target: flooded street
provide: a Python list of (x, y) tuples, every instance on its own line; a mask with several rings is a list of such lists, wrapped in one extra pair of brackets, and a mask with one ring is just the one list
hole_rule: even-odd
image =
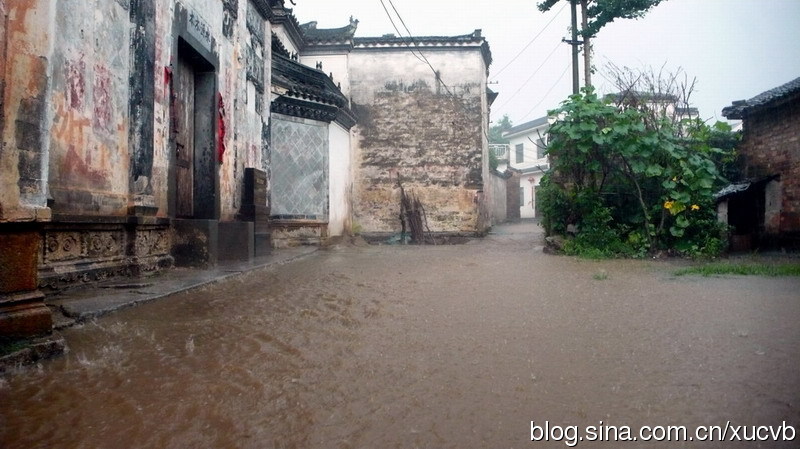
[[(532, 222), (499, 227), (487, 239), (452, 246), (339, 246), (287, 265), (249, 273), (237, 279), (133, 308), (63, 332), (71, 351), (67, 355), (0, 379), (0, 448), (489, 448), (566, 447), (564, 442), (530, 442), (531, 421), (560, 425), (668, 426), (732, 425), (800, 426), (800, 278), (745, 277), (704, 278), (672, 276), (680, 261), (588, 261), (542, 254), (540, 228)], [(792, 442), (677, 442), (577, 443), (580, 447), (797, 447), (800, 435)]]

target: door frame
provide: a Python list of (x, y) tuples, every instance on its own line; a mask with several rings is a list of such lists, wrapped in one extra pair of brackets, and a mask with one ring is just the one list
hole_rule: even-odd
[[(219, 61), (217, 45), (207, 23), (197, 12), (186, 9), (182, 4), (176, 3), (173, 25), (173, 40), (171, 66), (173, 77), (177, 68), (178, 58), (187, 59), (193, 67), (195, 74), (195, 118), (193, 170), (193, 216), (180, 218), (206, 219), (217, 220), (220, 216), (220, 194), (219, 163), (217, 159), (217, 124), (219, 119), (217, 106)], [(174, 85), (171, 80), (168, 87), (169, 103), (169, 140), (168, 201), (169, 217), (176, 218), (178, 189), (176, 180), (177, 164), (176, 152), (177, 148), (172, 91)]]

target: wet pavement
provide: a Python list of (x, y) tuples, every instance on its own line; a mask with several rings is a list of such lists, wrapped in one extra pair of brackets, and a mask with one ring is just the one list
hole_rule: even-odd
[[(0, 448), (58, 447), (63, 448), (487, 448), (566, 447), (565, 442), (530, 441), (530, 424), (639, 426), (698, 425), (800, 425), (800, 278), (726, 277), (675, 277), (672, 273), (683, 261), (588, 261), (542, 254), (541, 229), (532, 221), (498, 227), (484, 239), (457, 246), (336, 246), (290, 263), (268, 267), (91, 320), (61, 331), (72, 350), (64, 356), (0, 378)], [(794, 442), (579, 442), (576, 447), (798, 447)]]
[(319, 249), (315, 247), (303, 246), (273, 251), (267, 255), (258, 257), (248, 261), (223, 261), (211, 269), (177, 268), (163, 271), (154, 275), (137, 278), (129, 278), (115, 279), (64, 290), (55, 294), (48, 294), (46, 303), (54, 313), (54, 328), (58, 330), (123, 309), (234, 278), (244, 273), (289, 263), (311, 255)]

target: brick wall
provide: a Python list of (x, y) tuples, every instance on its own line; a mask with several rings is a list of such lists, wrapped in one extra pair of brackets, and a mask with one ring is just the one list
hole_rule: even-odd
[(750, 114), (745, 120), (743, 139), (739, 149), (744, 162), (745, 171), (744, 175), (749, 178), (780, 174), (782, 197), (780, 224), (780, 233), (800, 233), (800, 97), (793, 100), (778, 107)]

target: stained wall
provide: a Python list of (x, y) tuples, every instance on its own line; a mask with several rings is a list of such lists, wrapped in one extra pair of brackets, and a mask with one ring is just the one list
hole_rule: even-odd
[(486, 65), (478, 48), (429, 51), (425, 53), (428, 60), (438, 71), (438, 75), (426, 64), (409, 51), (388, 49), (374, 50), (356, 48), (350, 56), (350, 85), (353, 108), (360, 121), (356, 127), (354, 201), (354, 221), (363, 232), (395, 232), (399, 230), (400, 193), (398, 179), (402, 182), (405, 190), (418, 196), (426, 209), (428, 224), (433, 232), (480, 232), (488, 226), (489, 214), (483, 202), (483, 182), (488, 173), (486, 130), (488, 106), (486, 102)]

